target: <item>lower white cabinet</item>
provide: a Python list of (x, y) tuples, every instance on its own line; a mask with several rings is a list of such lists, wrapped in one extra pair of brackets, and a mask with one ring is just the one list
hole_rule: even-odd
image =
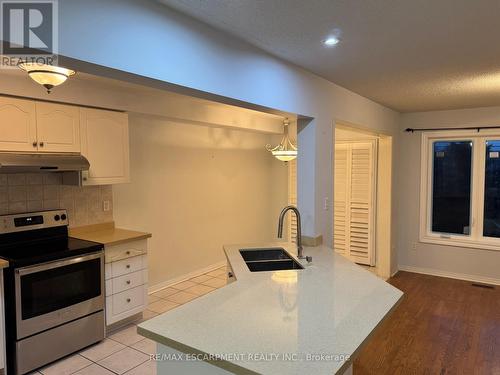
[[(110, 299), (110, 306), (112, 310), (113, 318), (119, 321), (121, 316), (127, 317), (136, 313), (142, 312), (145, 305), (146, 296), (144, 292), (144, 287), (141, 286), (134, 288), (123, 291), (123, 292), (112, 295)], [(132, 310), (134, 313), (130, 314)]]
[(145, 270), (141, 270), (120, 276), (110, 279), (111, 285), (111, 290), (113, 294), (121, 293), (127, 290), (142, 286), (147, 284), (147, 270), (143, 269)]
[(111, 325), (132, 316), (144, 311), (147, 305), (148, 274), (147, 267), (147, 239), (110, 246), (105, 246), (106, 313), (106, 325)]

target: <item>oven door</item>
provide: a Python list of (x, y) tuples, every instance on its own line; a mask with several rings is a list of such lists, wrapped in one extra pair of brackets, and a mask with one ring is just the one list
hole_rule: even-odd
[(21, 268), (15, 270), (15, 295), (17, 340), (25, 337), (104, 309), (104, 255), (102, 251), (97, 253)]

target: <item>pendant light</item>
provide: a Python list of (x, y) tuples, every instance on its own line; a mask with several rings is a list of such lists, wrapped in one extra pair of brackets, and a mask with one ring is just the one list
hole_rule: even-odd
[(266, 147), (267, 150), (271, 152), (274, 157), (281, 161), (287, 162), (293, 160), (297, 157), (298, 153), (297, 146), (293, 144), (289, 138), (288, 131), (289, 124), (289, 120), (285, 118), (284, 123), (284, 135), (279, 145), (272, 147), (269, 143)]
[(43, 86), (47, 89), (47, 93), (50, 93), (52, 88), (60, 85), (66, 81), (69, 77), (75, 74), (75, 71), (61, 67), (43, 64), (39, 64), (32, 62), (22, 62), (18, 64), (18, 67), (27, 72), (30, 77), (36, 82)]

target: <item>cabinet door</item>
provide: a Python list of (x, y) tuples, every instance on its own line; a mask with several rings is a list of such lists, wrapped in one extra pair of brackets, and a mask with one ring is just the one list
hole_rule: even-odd
[(75, 106), (64, 105), (51, 103), (40, 102), (36, 102), (36, 113), (38, 141), (38, 152), (69, 152), (80, 153), (80, 141), (79, 108)]
[(37, 152), (37, 135), (35, 109), (35, 102), (30, 100), (26, 100), (4, 97), (0, 97), (0, 151)]
[(102, 110), (83, 108), (79, 111), (81, 116), (82, 154), (90, 161), (90, 170), (83, 177), (85, 185), (111, 184), (129, 182), (129, 147), (128, 124), (128, 115), (124, 113)]

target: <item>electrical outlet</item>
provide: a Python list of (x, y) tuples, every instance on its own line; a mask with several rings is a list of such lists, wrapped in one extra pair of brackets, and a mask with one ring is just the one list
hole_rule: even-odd
[(110, 201), (108, 200), (104, 200), (103, 203), (103, 211), (107, 212), (108, 211), (110, 210)]
[(412, 251), (416, 251), (417, 249), (417, 242), (413, 242), (411, 247)]

